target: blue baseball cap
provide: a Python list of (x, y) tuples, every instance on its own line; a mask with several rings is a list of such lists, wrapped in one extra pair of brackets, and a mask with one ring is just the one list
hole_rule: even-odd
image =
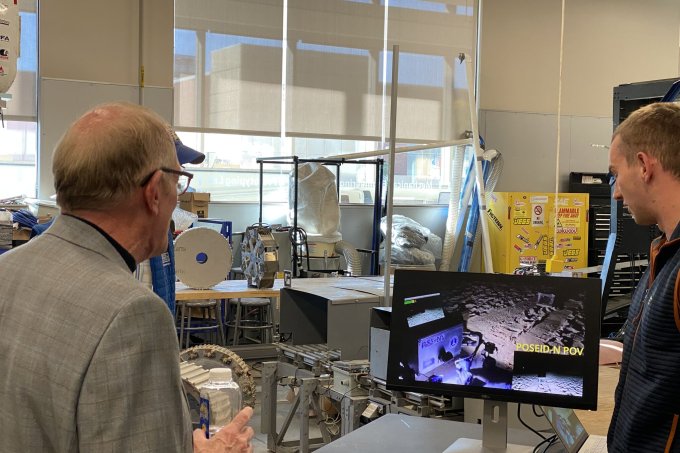
[(178, 160), (180, 165), (191, 164), (199, 164), (203, 162), (205, 158), (204, 154), (198, 151), (183, 144), (175, 132), (171, 131), (175, 144), (176, 152)]

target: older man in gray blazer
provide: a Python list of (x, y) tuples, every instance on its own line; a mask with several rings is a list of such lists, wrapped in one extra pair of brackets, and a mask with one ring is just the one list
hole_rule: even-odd
[[(192, 450), (191, 423), (180, 377), (177, 340), (172, 316), (160, 298), (131, 276), (136, 264), (163, 252), (167, 246), (167, 231), (178, 193), (186, 189), (190, 175), (179, 167), (173, 142), (163, 121), (150, 111), (132, 104), (107, 104), (91, 110), (72, 125), (55, 150), (53, 168), (57, 200), (63, 212), (43, 235), (16, 249), (0, 256), (0, 452), (187, 452)], [(253, 429), (246, 426), (253, 409), (245, 408), (233, 422), (208, 441), (199, 430), (193, 435), (193, 451), (249, 452)]]

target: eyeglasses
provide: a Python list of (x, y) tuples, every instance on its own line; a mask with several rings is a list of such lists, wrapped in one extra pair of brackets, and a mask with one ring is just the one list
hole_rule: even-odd
[(153, 175), (159, 170), (168, 173), (178, 175), (178, 179), (176, 188), (178, 196), (184, 193), (188, 190), (190, 183), (193, 177), (193, 174), (189, 172), (178, 170), (173, 169), (165, 167), (160, 167), (159, 169), (155, 170), (142, 180), (140, 187), (146, 186), (150, 180)]

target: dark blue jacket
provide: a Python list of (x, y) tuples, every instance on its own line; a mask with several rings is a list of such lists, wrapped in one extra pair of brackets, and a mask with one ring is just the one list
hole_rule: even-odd
[(625, 333), (620, 378), (615, 394), (615, 407), (608, 435), (608, 453), (637, 452), (680, 452), (680, 441), (678, 434), (678, 420), (680, 412), (680, 281), (678, 273), (680, 269), (680, 224), (668, 240), (663, 236), (655, 240), (651, 246), (649, 266), (633, 294)]
[(154, 292), (163, 299), (173, 315), (175, 314), (175, 283), (176, 279), (173, 238), (172, 231), (168, 231), (168, 248), (166, 252), (159, 256), (153, 257), (149, 259), (152, 279), (152, 287)]

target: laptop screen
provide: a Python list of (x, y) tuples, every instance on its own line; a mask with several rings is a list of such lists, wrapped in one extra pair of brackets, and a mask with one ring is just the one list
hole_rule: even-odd
[(586, 441), (588, 434), (576, 415), (573, 410), (569, 409), (541, 406), (546, 416), (546, 417), (564, 446), (568, 453), (576, 453)]

